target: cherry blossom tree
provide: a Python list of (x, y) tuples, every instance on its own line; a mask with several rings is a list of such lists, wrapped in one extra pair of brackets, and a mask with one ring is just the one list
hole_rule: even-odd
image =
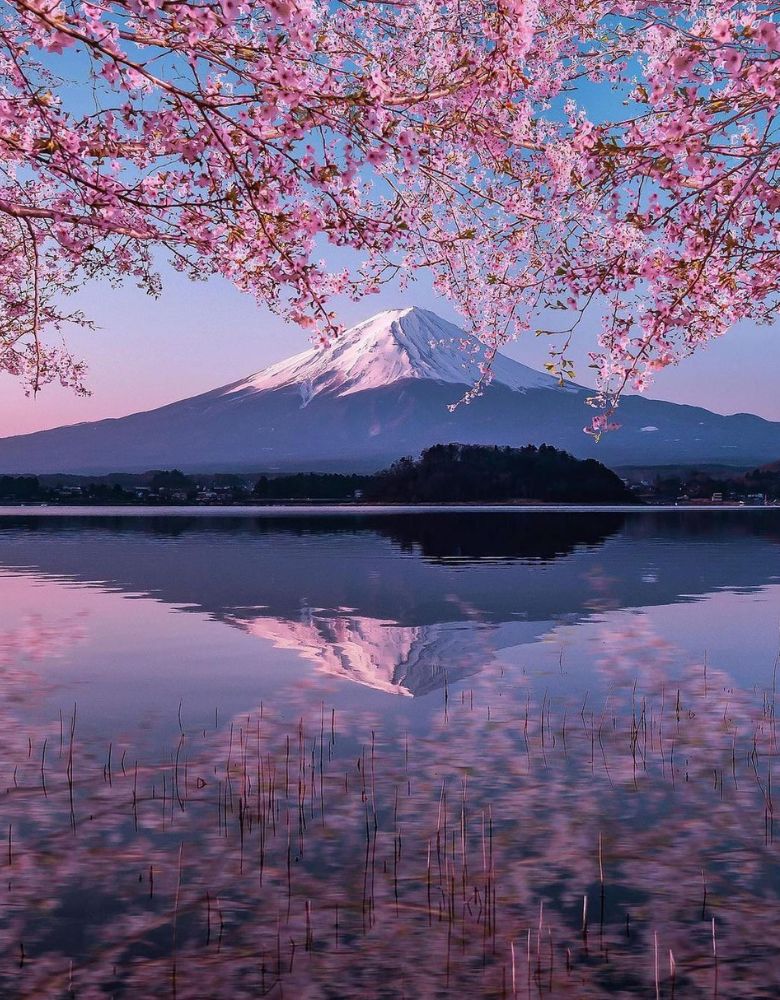
[[(559, 309), (571, 323), (554, 342), (549, 369), (563, 377), (573, 374), (567, 348), (584, 313), (603, 316), (598, 349), (592, 356), (598, 384), (593, 432), (603, 431), (623, 387), (643, 388), (657, 369), (676, 362), (744, 318), (768, 323), (776, 313), (779, 265), (773, 227), (780, 206), (777, 107), (780, 76), (778, 0), (767, 3), (537, 0), (398, 1), (204, 0), (3, 0), (0, 16), (0, 369), (19, 375), (29, 392), (54, 379), (83, 392), (84, 369), (55, 335), (88, 318), (66, 309), (67, 295), (92, 277), (131, 281), (156, 294), (162, 259), (193, 278), (217, 273), (326, 341), (341, 331), (331, 304), (335, 295), (359, 297), (427, 268), (438, 290), (452, 300), (491, 352), (538, 322), (540, 311)], [(333, 246), (354, 265), (335, 270), (327, 262)]]

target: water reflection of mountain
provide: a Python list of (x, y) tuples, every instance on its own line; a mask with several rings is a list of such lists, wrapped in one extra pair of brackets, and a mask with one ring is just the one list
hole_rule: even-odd
[(779, 579), (780, 510), (730, 513), (717, 511), (594, 515), (567, 513), (483, 513), (363, 515), (348, 518), (58, 517), (5, 517), (0, 524), (0, 566), (154, 598), (177, 608), (196, 610), (298, 653), (330, 673), (382, 689), (420, 694), (478, 671), (499, 647), (535, 638), (556, 621), (573, 621), (604, 609), (674, 603), (725, 588), (754, 588)]
[(272, 617), (226, 619), (249, 634), (272, 642), (277, 648), (290, 649), (311, 662), (322, 672), (390, 693), (419, 696), (477, 673), (493, 658), (495, 646), (491, 641), (494, 629), (489, 626), (476, 627), (471, 623), (439, 623), (417, 626), (403, 625), (352, 614), (348, 609), (320, 610), (304, 608), (298, 621)]

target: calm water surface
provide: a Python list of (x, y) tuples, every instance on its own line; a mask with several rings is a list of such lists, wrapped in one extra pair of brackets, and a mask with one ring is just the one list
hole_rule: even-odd
[(340, 996), (574, 995), (777, 996), (777, 946), (748, 932), (757, 920), (776, 928), (778, 899), (772, 792), (775, 674), (780, 636), (780, 509), (752, 511), (512, 512), (181, 514), (5, 512), (0, 518), (0, 661), (3, 667), (8, 890), (2, 913), (4, 991), (11, 996), (277, 995)]
[(505, 680), (582, 693), (604, 681), (598, 664), (622, 629), (640, 630), (669, 644), (669, 655), (681, 663), (704, 658), (746, 686), (769, 682), (778, 648), (780, 617), (780, 510), (765, 511), (607, 514), (444, 514), (317, 517), (92, 516), (70, 517), (6, 516), (0, 519), (0, 627), (6, 648), (28, 658), (63, 707), (79, 701), (85, 725), (130, 731), (140, 723), (177, 729), (178, 704), (193, 724), (237, 713), (310, 680), (333, 701), (419, 720), (439, 710), (445, 682), (456, 692), (491, 665), (503, 668)]

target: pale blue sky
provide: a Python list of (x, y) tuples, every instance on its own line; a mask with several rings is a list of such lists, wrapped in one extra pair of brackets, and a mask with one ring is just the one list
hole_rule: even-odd
[[(118, 289), (96, 282), (81, 292), (76, 303), (101, 327), (95, 332), (74, 331), (68, 342), (73, 351), (89, 363), (92, 397), (80, 398), (57, 387), (46, 387), (35, 400), (26, 398), (17, 383), (7, 375), (0, 375), (0, 437), (148, 409), (234, 381), (310, 346), (307, 335), (261, 308), (222, 279), (196, 284), (164, 267), (164, 293), (158, 301), (130, 286)], [(649, 396), (705, 406), (722, 413), (749, 411), (780, 421), (780, 338), (777, 330), (747, 326), (730, 334), (678, 368), (661, 372)], [(383, 309), (419, 304), (457, 322), (458, 317), (448, 303), (435, 295), (425, 274), (404, 293), (392, 287), (361, 302), (340, 304), (340, 317), (349, 325)], [(582, 87), (577, 95), (593, 118), (602, 119), (619, 107), (624, 115), (625, 89), (609, 89), (600, 85)], [(72, 48), (61, 56), (46, 56), (52, 67), (74, 82), (62, 90), (76, 109), (88, 94), (81, 84), (86, 68)], [(510, 356), (540, 369), (547, 358), (548, 338), (527, 337), (505, 349)], [(590, 385), (586, 353), (594, 347), (593, 330), (583, 324), (571, 354), (576, 363), (578, 381)], [(330, 250), (327, 256), (341, 264), (344, 250)], [(583, 424), (591, 413), (584, 411)]]
[[(69, 341), (73, 349), (89, 363), (92, 396), (84, 400), (56, 387), (46, 387), (36, 399), (26, 399), (17, 383), (7, 375), (0, 378), (0, 437), (148, 409), (228, 383), (309, 347), (307, 334), (274, 316), (220, 278), (197, 284), (171, 272), (165, 274), (165, 289), (161, 299), (153, 300), (131, 286), (117, 289), (96, 282), (82, 291), (77, 301), (101, 326), (97, 332), (76, 331)], [(649, 396), (705, 406), (722, 413), (749, 411), (780, 421), (780, 338), (776, 329), (746, 327), (734, 331), (680, 367), (662, 372)], [(359, 303), (344, 303), (339, 314), (349, 325), (385, 308), (421, 305), (457, 322), (459, 318), (447, 301), (435, 296), (424, 275), (406, 293), (390, 288)], [(547, 338), (527, 337), (511, 345), (505, 352), (534, 367), (541, 367), (546, 359)], [(574, 351), (578, 381), (589, 384), (586, 353), (593, 345), (592, 331), (583, 328)]]

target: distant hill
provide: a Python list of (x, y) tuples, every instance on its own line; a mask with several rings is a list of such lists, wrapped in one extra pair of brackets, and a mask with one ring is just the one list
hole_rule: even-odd
[(507, 447), (448, 444), (435, 446), (424, 451), (418, 461), (403, 459), (373, 477), (366, 487), (367, 496), (380, 501), (408, 503), (532, 501), (574, 503), (631, 503), (635, 498), (618, 476), (593, 459), (579, 460), (562, 451), (546, 445), (515, 449)]
[(627, 481), (633, 483), (651, 483), (659, 478), (666, 478), (677, 477), (683, 479), (695, 472), (709, 475), (714, 478), (725, 478), (743, 476), (752, 470), (750, 466), (737, 466), (721, 463), (689, 463), (683, 464), (623, 466), (615, 466), (614, 471)]
[(477, 340), (429, 311), (410, 308), (384, 312), (350, 329), (327, 349), (313, 349), (224, 387), (152, 410), (126, 416), (0, 439), (0, 473), (22, 474), (135, 472), (176, 467), (186, 471), (331, 471), (372, 472), (440, 442), (513, 446), (547, 443), (580, 458), (595, 458), (608, 465), (719, 464), (751, 468), (780, 458), (780, 425), (749, 414), (722, 416), (701, 408), (632, 396), (623, 400), (618, 414), (623, 428), (595, 442), (581, 431), (594, 412), (585, 403), (592, 390), (570, 382), (561, 387), (555, 379), (499, 354), (494, 361), (494, 381), (473, 402), (450, 409), (476, 380), (485, 349)]

